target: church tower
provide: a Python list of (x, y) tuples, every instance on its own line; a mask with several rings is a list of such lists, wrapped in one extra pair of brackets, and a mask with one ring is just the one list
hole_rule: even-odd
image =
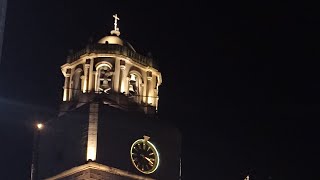
[(155, 179), (172, 180), (179, 179), (180, 171), (180, 153), (181, 139), (179, 131), (168, 122), (157, 117), (159, 94), (159, 87), (162, 82), (162, 77), (155, 60), (150, 57), (139, 54), (130, 43), (120, 38), (120, 31), (118, 25), (119, 17), (115, 13), (114, 18), (114, 29), (106, 36), (102, 38), (97, 42), (88, 44), (84, 49), (69, 55), (65, 64), (60, 67), (64, 78), (63, 95), (59, 113), (57, 118), (48, 122), (41, 132), (38, 163), (39, 179), (56, 180), (60, 179), (67, 180), (71, 179), (80, 180), (104, 180)]

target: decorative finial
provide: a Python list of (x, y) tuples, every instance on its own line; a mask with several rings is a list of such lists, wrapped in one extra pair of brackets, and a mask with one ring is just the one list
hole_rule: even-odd
[(114, 34), (118, 36), (120, 35), (119, 27), (118, 29), (117, 25), (117, 21), (121, 19), (117, 16), (117, 14), (115, 14), (114, 16), (113, 14), (114, 20), (114, 30), (111, 31), (111, 34)]

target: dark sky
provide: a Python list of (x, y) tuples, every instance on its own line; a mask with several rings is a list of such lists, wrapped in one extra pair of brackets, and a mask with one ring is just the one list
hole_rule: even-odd
[(248, 172), (254, 180), (282, 180), (319, 179), (318, 166), (319, 141), (320, 75), (319, 67), (320, 15), (316, 5), (303, 2), (258, 1), (246, 2), (229, 0), (212, 2), (156, 1), (108, 1), (104, 0), (78, 1), (29, 0), (31, 1), (9, 0), (8, 5), (3, 54), (0, 66), (0, 126), (2, 163), (0, 168), (2, 179), (23, 180), (28, 179), (30, 170), (32, 139), (32, 123), (37, 119), (44, 121), (54, 117), (62, 98), (63, 77), (59, 67), (65, 63), (69, 49), (77, 50), (85, 46), (90, 38), (95, 41), (108, 34), (113, 27), (113, 14), (117, 13), (120, 18), (119, 25), (121, 33), (120, 37), (130, 42), (139, 53), (144, 54), (150, 52), (159, 62), (163, 78), (160, 94), (159, 116), (163, 119), (173, 122), (181, 131), (183, 136), (182, 159), (183, 180), (205, 179), (242, 180)]

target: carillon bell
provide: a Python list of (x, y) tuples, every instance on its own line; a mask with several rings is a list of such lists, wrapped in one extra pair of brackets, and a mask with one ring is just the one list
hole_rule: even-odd
[(129, 91), (134, 92), (133, 84), (132, 86), (130, 83), (129, 87)]

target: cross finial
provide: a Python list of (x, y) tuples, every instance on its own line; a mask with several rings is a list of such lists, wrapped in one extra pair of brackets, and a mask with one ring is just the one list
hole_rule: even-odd
[(118, 29), (117, 25), (117, 21), (120, 20), (120, 19), (116, 13), (114, 16), (113, 14), (114, 20), (114, 30), (111, 31), (111, 34), (114, 34), (118, 36), (120, 35), (119, 27)]
[(117, 21), (120, 20), (118, 16), (117, 15), (116, 13), (114, 16), (113, 14), (114, 20), (115, 18), (114, 23), (114, 29), (115, 31), (119, 31), (119, 28), (117, 26)]

